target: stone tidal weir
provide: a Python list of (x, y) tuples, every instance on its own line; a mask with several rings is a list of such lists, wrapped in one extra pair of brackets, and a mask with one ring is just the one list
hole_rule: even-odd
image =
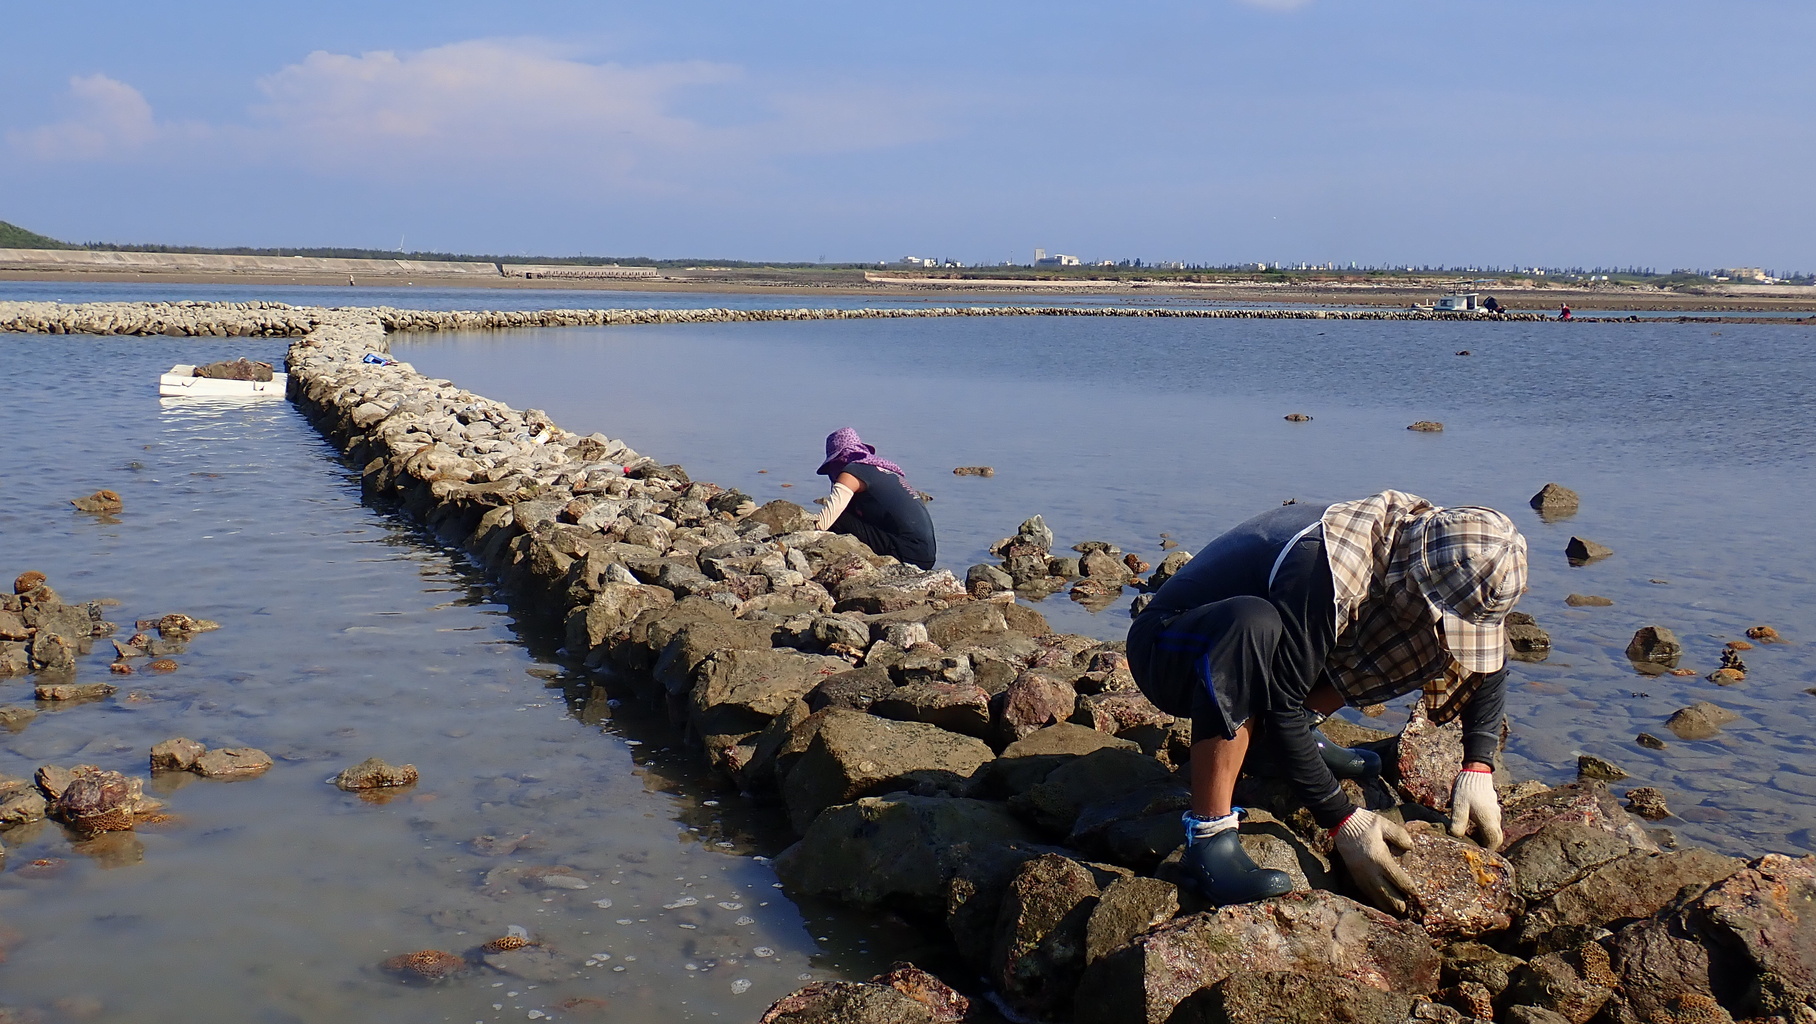
[[(814, 531), (807, 510), (782, 500), (739, 515), (746, 499), (602, 435), (572, 435), (535, 410), (518, 410), (383, 359), (387, 332), (554, 326), (953, 316), (1097, 315), (1429, 320), (1433, 314), (1036, 308), (877, 310), (607, 310), (444, 312), (193, 303), (68, 305), (0, 303), (0, 331), (289, 338), (290, 399), (362, 474), (363, 487), (483, 564), (521, 615), (563, 632), (568, 657), (665, 700), (709, 763), (752, 799), (774, 804), (801, 838), (775, 864), (788, 892), (904, 914), (943, 938), (971, 974), (945, 981), (907, 964), (868, 982), (813, 983), (773, 1004), (764, 1022), (855, 1022), (1029, 1019), (1089, 1022), (1494, 1020), (1510, 1022), (1816, 1021), (1816, 857), (1737, 859), (1686, 847), (1635, 817), (1593, 776), (1559, 787), (1502, 779), (1507, 845), (1495, 852), (1449, 838), (1440, 824), (1461, 751), (1459, 730), (1415, 718), (1398, 736), (1331, 720), (1330, 738), (1382, 752), (1386, 777), (1349, 788), (1352, 798), (1408, 822), (1416, 841), (1407, 866), (1419, 884), (1404, 919), (1358, 903), (1328, 840), (1280, 782), (1254, 770), (1237, 795), (1250, 810), (1242, 842), (1259, 863), (1291, 873), (1299, 891), (1255, 905), (1210, 909), (1174, 882), (1191, 731), (1140, 696), (1119, 644), (1055, 632), (991, 572), (923, 571), (874, 554), (851, 537)], [(1044, 532), (1034, 520), (1004, 547), (1036, 555)]]

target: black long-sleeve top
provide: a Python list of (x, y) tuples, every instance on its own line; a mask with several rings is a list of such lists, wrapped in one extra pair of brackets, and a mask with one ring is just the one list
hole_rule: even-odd
[[(1216, 695), (1233, 727), (1253, 716), (1260, 716), (1290, 778), (1321, 826), (1334, 829), (1354, 809), (1321, 757), (1304, 699), (1325, 676), (1324, 665), (1336, 638), (1334, 590), (1320, 524), (1325, 504), (1294, 504), (1258, 515), (1216, 538), (1156, 592), (1153, 602), (1130, 627), (1128, 650), (1132, 672), (1150, 698), (1172, 714), (1187, 714), (1189, 687), (1201, 685), (1193, 661), (1169, 657), (1153, 643), (1164, 625), (1183, 612), (1232, 597), (1249, 596), (1267, 599), (1279, 613), (1283, 629), (1267, 679), (1218, 679)], [(1505, 668), (1482, 679), (1462, 713), (1464, 760), (1492, 764), (1505, 705)], [(1409, 692), (1424, 681), (1409, 681)]]

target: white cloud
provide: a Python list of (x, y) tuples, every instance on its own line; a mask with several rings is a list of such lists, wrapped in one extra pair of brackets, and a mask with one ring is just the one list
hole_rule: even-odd
[(546, 40), (479, 39), (412, 52), (376, 51), (354, 55), (317, 51), (256, 81), (257, 96), (238, 123), (173, 125), (155, 120), (150, 106), (133, 87), (101, 75), (71, 81), (78, 112), (67, 120), (8, 135), (15, 150), (46, 159), (98, 159), (180, 138), (190, 160), (294, 163), (342, 177), (520, 178), (539, 187), (587, 188), (609, 183), (667, 192), (693, 182), (761, 172), (764, 163), (791, 156), (884, 149), (944, 134), (931, 112), (942, 101), (926, 92), (902, 93), (842, 83), (755, 81), (739, 66), (700, 60), (635, 65), (590, 61)]
[(621, 135), (661, 148), (686, 148), (702, 133), (698, 124), (670, 112), (678, 95), (691, 88), (732, 83), (739, 78), (738, 68), (702, 62), (682, 62), (631, 68), (616, 64), (591, 64), (565, 57), (538, 43), (479, 40), (407, 54), (383, 51), (351, 56), (318, 51), (258, 82), (266, 102), (254, 107), (255, 124), (266, 129), (298, 134), (313, 146), (343, 150), (376, 147), (371, 154), (384, 160), (403, 147), (417, 155), (518, 156), (579, 148), (596, 151), (604, 141), (622, 149)]
[(40, 158), (93, 160), (141, 148), (159, 133), (150, 105), (136, 88), (102, 74), (70, 78), (69, 96), (74, 110), (69, 118), (29, 130), (8, 132), (8, 144)]

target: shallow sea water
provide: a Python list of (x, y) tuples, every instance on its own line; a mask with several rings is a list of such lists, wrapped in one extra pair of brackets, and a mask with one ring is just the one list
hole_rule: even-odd
[[(0, 833), (10, 853), (0, 877), (0, 1005), (101, 1007), (97, 1020), (432, 1021), (555, 1019), (746, 1019), (806, 977), (868, 976), (894, 957), (933, 954), (898, 921), (787, 901), (763, 859), (788, 842), (775, 815), (715, 789), (658, 714), (569, 673), (547, 639), (523, 633), (477, 572), (386, 510), (361, 504), (357, 480), (289, 405), (161, 406), (149, 382), (171, 364), (235, 354), (280, 361), (282, 342), (1, 336), (0, 578), (36, 567), (69, 599), (118, 598), (117, 623), (178, 610), (224, 623), (192, 641), (175, 674), (130, 676), (112, 700), (52, 710), (0, 741), (0, 774), (85, 762), (142, 773), (147, 747), (170, 736), (267, 749), (279, 763), (255, 781), (157, 780), (176, 821), (85, 848), (50, 823)], [(1522, 604), (1554, 637), (1548, 662), (1516, 666), (1510, 768), (1559, 782), (1591, 751), (1666, 791), (1679, 835), (1737, 853), (1809, 852), (1816, 820), (1815, 574), (1807, 511), (1816, 493), (1808, 327), (994, 319), (578, 329), (395, 337), (394, 350), (425, 372), (686, 466), (695, 477), (806, 503), (825, 489), (813, 472), (827, 430), (853, 424), (933, 495), (944, 565), (959, 574), (1030, 513), (1043, 512), (1064, 545), (1103, 538), (1157, 562), (1164, 531), (1187, 549), (1282, 499), (1339, 500), (1395, 485), (1446, 503), (1488, 503), (1512, 513), (1533, 546), (1532, 592)], [(425, 947), (462, 952), (516, 924), (566, 958), (556, 982), (482, 973), (436, 986), (404, 986), (373, 969), (386, 956)], [(372, 754), (421, 767), (423, 782), (383, 804), (365, 803), (322, 780)], [(1634, 629), (1653, 622), (1676, 629), (1698, 677), (1640, 677), (1620, 653)], [(39, 288), (31, 294), (1, 298), (255, 298), (324, 303), (308, 289)], [(1726, 689), (1704, 681), (1724, 641), (1761, 622), (1777, 626), (1793, 643), (1747, 652), (1748, 681)], [(1744, 717), (1708, 743), (1677, 742), (1661, 721), (1690, 699), (1713, 699)], [(1120, 638), (1128, 597), (1095, 614), (1057, 594), (1039, 606), (1058, 629)], [(440, 308), (524, 307), (523, 292), (368, 294), (338, 300)], [(1580, 491), (1584, 510), (1570, 521), (1542, 523), (1524, 501), (1548, 479)], [(74, 512), (66, 501), (105, 486), (127, 499), (117, 523)], [(1613, 546), (1612, 559), (1572, 569), (1561, 552), (1573, 533)], [(571, 867), (588, 889), (530, 888), (516, 869)], [(768, 296), (670, 296), (676, 305), (822, 305)], [(532, 843), (504, 857), (480, 856), (471, 839), (532, 834)], [(1614, 608), (1567, 609), (1569, 592), (1606, 594)], [(0, 703), (31, 703), (28, 681), (0, 681)], [(990, 479), (951, 477), (954, 465), (994, 465)], [(109, 656), (97, 650), (78, 678), (103, 678)], [(1632, 743), (1641, 729), (1671, 741), (1657, 753)], [(1442, 435), (1405, 431), (1414, 419), (1443, 420)], [(19, 869), (40, 858), (63, 865), (48, 878)]]
[[(396, 515), (361, 503), (357, 478), (287, 402), (205, 403), (157, 399), (153, 381), (170, 364), (219, 357), (220, 343), (180, 340), (0, 335), (0, 435), (8, 440), (0, 477), (0, 576), (41, 569), (66, 600), (116, 598), (122, 640), (137, 620), (179, 610), (223, 625), (192, 640), (173, 673), (109, 676), (107, 640), (80, 662), (77, 679), (120, 683), (114, 698), (68, 707), (45, 704), (22, 731), (0, 734), (0, 775), (28, 776), (40, 765), (89, 763), (144, 776), (148, 747), (177, 734), (214, 746), (258, 746), (277, 760), (262, 778), (226, 783), (162, 774), (149, 783), (175, 820), (83, 844), (50, 822), (0, 831), (8, 855), (0, 879), (0, 1006), (50, 1008), (53, 1021), (523, 1021), (533, 1010), (561, 1019), (746, 1020), (807, 977), (869, 976), (920, 939), (885, 917), (794, 905), (778, 891), (766, 859), (788, 841), (768, 812), (755, 812), (702, 778), (659, 714), (568, 675), (542, 639), (522, 634), (477, 571), (427, 541)], [(375, 968), (386, 957), (427, 947), (463, 953), (517, 924), (561, 958), (544, 978), (520, 978), (488, 970), (434, 986), (403, 985)], [(324, 782), (343, 767), (374, 755), (419, 766), (423, 781), (383, 802), (368, 802)], [(123, 495), (126, 511), (106, 519), (75, 511), (68, 500), (104, 486)], [(512, 854), (484, 857), (471, 841), (481, 835), (530, 838)], [(0, 679), (0, 703), (33, 705), (30, 678)], [(282, 343), (233, 341), (233, 353), (281, 361)], [(539, 887), (535, 868), (571, 868), (573, 880)]]
[[(933, 496), (942, 564), (960, 575), (1028, 515), (1042, 512), (1063, 546), (1100, 538), (1157, 562), (1164, 533), (1190, 551), (1231, 524), (1287, 499), (1335, 501), (1395, 486), (1446, 504), (1486, 504), (1510, 512), (1531, 544), (1531, 591), (1521, 604), (1553, 637), (1547, 662), (1516, 665), (1508, 762), (1515, 773), (1560, 782), (1572, 776), (1578, 753), (1596, 753), (1662, 790), (1682, 817), (1664, 823), (1686, 838), (1738, 852), (1811, 850), (1816, 811), (1816, 647), (1816, 551), (1809, 510), (1816, 505), (1816, 380), (1809, 358), (1816, 335), (1808, 326), (1019, 319), (701, 325), (400, 336), (392, 347), (426, 374), (450, 378), (517, 406), (543, 408), (569, 429), (627, 438), (641, 453), (684, 464), (697, 477), (803, 503), (824, 493), (820, 441), (831, 428), (853, 425)], [(1682, 638), (1693, 677), (1640, 676), (1622, 654), (1636, 628), (1665, 624)], [(1773, 625), (1793, 642), (1747, 651), (1748, 681), (1725, 689), (1706, 681), (1724, 644), (1757, 623)], [(1127, 629), (1127, 596), (1096, 614), (1058, 595), (1039, 605), (1057, 628), (1115, 639)], [(1679, 742), (1663, 726), (1665, 717), (1692, 700), (1712, 700), (1744, 716), (1710, 742)], [(1543, 523), (1526, 502), (1548, 480), (1579, 491), (1583, 510), (1567, 521)], [(1609, 545), (1615, 556), (1573, 568), (1562, 552), (1575, 533)], [(1567, 608), (1571, 592), (1611, 597), (1611, 608)], [(994, 466), (994, 478), (954, 478), (954, 466)], [(1667, 739), (1663, 752), (1635, 745), (1641, 730)], [(1404, 429), (1425, 418), (1444, 423), (1442, 434)], [(1285, 423), (1288, 411), (1313, 415), (1310, 423)]]

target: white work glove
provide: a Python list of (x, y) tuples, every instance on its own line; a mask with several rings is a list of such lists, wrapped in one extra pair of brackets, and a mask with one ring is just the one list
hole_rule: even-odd
[(1452, 835), (1459, 838), (1467, 837), (1472, 831), (1479, 832), (1479, 843), (1488, 850), (1499, 850), (1503, 840), (1501, 808), (1491, 772), (1465, 768), (1457, 774), (1451, 792), (1452, 809), (1449, 830)]
[(1396, 859), (1395, 849), (1403, 853), (1412, 849), (1411, 837), (1402, 826), (1363, 808), (1356, 808), (1332, 835), (1352, 879), (1369, 900), (1381, 909), (1397, 914), (1404, 914), (1406, 910), (1405, 894), (1413, 891), (1413, 880)]
[(856, 494), (848, 486), (834, 482), (830, 496), (825, 501), (825, 507), (813, 527), (817, 530), (830, 530)]
[(735, 516), (741, 518), (746, 517), (756, 510), (758, 506), (754, 501), (748, 499), (739, 503), (732, 512)]

